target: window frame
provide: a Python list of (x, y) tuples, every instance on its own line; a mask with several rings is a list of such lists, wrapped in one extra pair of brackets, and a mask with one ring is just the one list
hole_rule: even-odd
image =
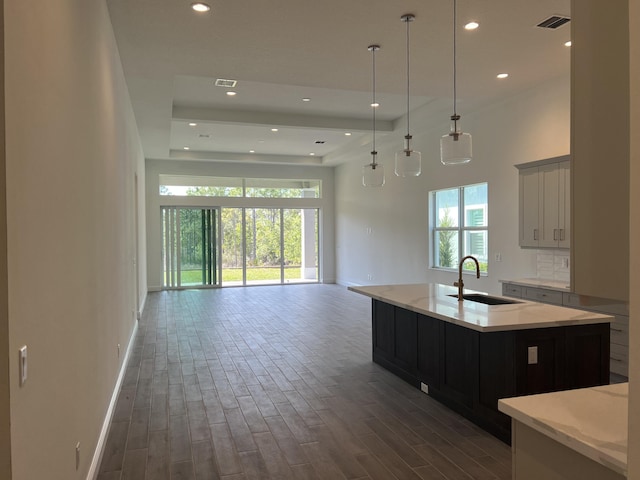
[[(465, 252), (465, 246), (467, 233), (479, 232), (486, 234), (486, 258), (482, 259), (475, 255), (481, 266), (481, 276), (488, 276), (489, 266), (489, 232), (488, 205), (489, 203), (488, 182), (480, 182), (472, 184), (445, 188), (434, 190), (429, 192), (429, 224), (431, 245), (430, 252), (430, 268), (435, 270), (444, 271), (457, 271), (460, 258), (467, 255)], [(478, 186), (486, 186), (487, 194), (486, 202), (483, 208), (484, 217), (486, 218), (486, 225), (480, 226), (466, 226), (466, 222), (467, 208), (465, 208), (465, 189)], [(457, 220), (456, 226), (446, 227), (438, 227), (439, 217), (437, 197), (438, 193), (451, 190), (457, 190), (457, 218), (453, 217)], [(446, 267), (438, 265), (439, 257), (439, 245), (438, 238), (440, 232), (452, 232), (457, 234), (457, 258), (456, 265), (451, 267)], [(475, 268), (465, 268), (466, 262), (462, 272), (468, 272), (475, 271)]]

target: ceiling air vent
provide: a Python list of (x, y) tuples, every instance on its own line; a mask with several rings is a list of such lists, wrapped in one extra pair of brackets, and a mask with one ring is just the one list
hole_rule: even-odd
[(222, 87), (230, 88), (234, 88), (237, 84), (237, 80), (221, 79), (216, 79), (215, 84), (215, 86)]
[(547, 18), (536, 25), (538, 27), (550, 29), (556, 29), (565, 24), (570, 22), (570, 17), (558, 15), (554, 15)]

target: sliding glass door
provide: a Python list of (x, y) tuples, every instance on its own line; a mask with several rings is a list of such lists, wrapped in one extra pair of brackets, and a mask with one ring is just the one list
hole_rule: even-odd
[(265, 208), (242, 207), (232, 208), (217, 208), (161, 207), (163, 241), (162, 258), (164, 277), (163, 288), (172, 288), (215, 286), (232, 286), (315, 282), (319, 281), (318, 255), (319, 235), (319, 209)]
[(318, 259), (318, 209), (253, 208), (222, 208), (221, 214), (222, 246), (222, 286), (319, 282)]
[(171, 288), (203, 286), (215, 286), (219, 284), (218, 239), (218, 209), (211, 208), (162, 207), (163, 249), (164, 288)]

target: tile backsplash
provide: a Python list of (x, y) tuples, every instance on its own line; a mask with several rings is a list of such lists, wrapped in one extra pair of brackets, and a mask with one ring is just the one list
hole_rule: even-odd
[(570, 257), (569, 251), (565, 250), (551, 250), (537, 253), (536, 259), (537, 277), (541, 279), (546, 279), (560, 281), (569, 283), (570, 279), (570, 271), (569, 267)]

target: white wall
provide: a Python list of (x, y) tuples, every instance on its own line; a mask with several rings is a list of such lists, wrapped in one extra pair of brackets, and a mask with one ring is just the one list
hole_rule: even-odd
[[(144, 181), (143, 157), (105, 1), (61, 0), (50, 2), (31, 0), (4, 0), (7, 219), (8, 295), (12, 480), (65, 480), (86, 478), (122, 362), (117, 353), (117, 343), (126, 348), (135, 325), (136, 300), (134, 178)], [(23, 387), (18, 386), (18, 347), (28, 345), (28, 381)], [(75, 447), (80, 441), (80, 465), (76, 470)], [(143, 201), (138, 217), (144, 219)], [(139, 274), (143, 287), (146, 273)]]
[[(498, 279), (536, 276), (538, 251), (518, 248), (518, 173), (515, 164), (563, 155), (569, 153), (569, 78), (559, 78), (512, 98), (496, 103), (472, 113), (459, 108), (462, 118), (462, 128), (473, 135), (474, 160), (468, 165), (444, 166), (439, 162), (439, 137), (449, 130), (448, 113), (441, 113), (439, 124), (434, 129), (434, 121), (427, 112), (412, 112), (412, 133), (414, 137), (414, 148), (422, 152), (423, 170), (420, 177), (402, 179), (393, 175), (394, 151), (402, 148), (404, 122), (398, 122), (399, 128), (392, 135), (378, 136), (379, 160), (384, 164), (387, 182), (380, 190), (361, 187), (361, 166), (370, 161), (370, 145), (354, 151), (340, 153), (349, 160), (336, 169), (336, 236), (337, 282), (341, 284), (369, 284), (431, 282), (452, 283), (457, 275), (428, 269), (428, 191), (482, 182), (489, 183), (489, 275), (478, 280), (469, 278), (467, 287), (498, 294), (502, 291)], [(502, 262), (492, 261), (496, 253), (502, 253)]]
[[(640, 34), (636, 27), (640, 21), (640, 0), (629, 0), (630, 65), (630, 114), (631, 118), (630, 131), (630, 192), (630, 292), (638, 292), (640, 288), (640, 252), (637, 247), (640, 243), (640, 137), (637, 133), (640, 129)], [(630, 297), (630, 335), (629, 342), (630, 348), (629, 371), (630, 375), (629, 418), (628, 476), (629, 480), (640, 480), (640, 323), (640, 302), (637, 296), (632, 293)]]
[[(160, 206), (170, 206), (185, 205), (202, 207), (207, 206), (227, 206), (231, 207), (258, 206), (288, 207), (302, 203), (309, 208), (321, 208), (320, 268), (321, 282), (326, 283), (335, 283), (334, 225), (334, 192), (332, 167), (244, 164), (218, 162), (146, 160), (147, 255), (148, 286), (150, 290), (160, 290), (162, 283)], [(295, 179), (320, 179), (322, 183), (322, 199), (228, 199), (209, 197), (191, 197), (184, 199), (161, 197), (159, 193), (159, 174), (258, 178)]]
[[(7, 234), (6, 227), (7, 222), (6, 195), (0, 193), (0, 478), (10, 478), (11, 471), (10, 412), (9, 367), (9, 340), (8, 307), (7, 258)], [(6, 192), (5, 126), (4, 115), (0, 115), (0, 192)], [(4, 80), (4, 35), (0, 35), (0, 112), (4, 112), (5, 95)], [(0, 25), (4, 33), (4, 0), (0, 0)]]

